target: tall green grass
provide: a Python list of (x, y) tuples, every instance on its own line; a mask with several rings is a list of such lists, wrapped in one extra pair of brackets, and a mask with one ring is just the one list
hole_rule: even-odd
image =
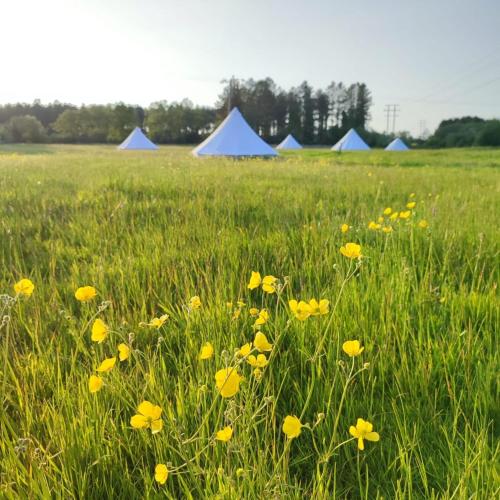
[[(158, 153), (127, 153), (104, 147), (19, 147), (0, 149), (0, 293), (13, 294), (13, 283), (28, 276), (37, 286), (32, 297), (2, 304), (0, 387), (2, 398), (0, 454), (0, 496), (7, 498), (266, 498), (495, 498), (499, 495), (498, 444), (498, 284), (499, 150), (414, 151), (407, 153), (336, 154), (312, 149), (271, 161), (196, 160), (183, 148), (162, 148)], [(214, 373), (232, 361), (234, 351), (255, 336), (249, 307), (268, 308), (271, 320), (261, 328), (275, 347), (260, 382), (244, 362), (239, 368), (246, 378), (235, 398), (222, 400), (215, 388)], [(116, 344), (132, 340), (132, 356), (103, 377), (106, 385), (95, 395), (88, 391), (88, 379), (102, 359), (116, 354)], [(131, 429), (130, 419), (144, 398), (162, 407), (164, 427), (160, 433)], [(367, 229), (368, 221), (377, 220), (386, 206), (402, 211), (413, 192), (418, 205), (409, 221), (398, 221), (389, 235)], [(329, 315), (298, 322), (289, 311), (288, 299), (329, 298)], [(367, 444), (362, 453), (350, 439), (348, 429), (360, 417), (371, 421), (382, 440)], [(279, 295), (246, 288), (252, 270), (277, 276), (285, 286)], [(289, 442), (280, 429), (285, 415), (297, 415), (314, 430), (304, 429), (299, 437)], [(98, 314), (113, 330), (103, 344), (91, 343), (89, 322)], [(338, 251), (348, 240), (361, 244), (364, 257), (358, 269)], [(83, 305), (74, 298), (76, 287), (89, 284), (99, 289), (98, 300)], [(343, 341), (360, 339), (366, 350), (353, 361), (341, 351)], [(172, 472), (163, 487), (154, 482), (155, 464), (166, 463)], [(215, 443), (214, 433), (229, 423), (235, 430), (229, 443)], [(171, 318), (157, 331), (139, 325), (165, 312)], [(208, 340), (215, 346), (215, 358), (198, 361), (199, 348)], [(247, 303), (237, 320), (226, 303), (240, 299)], [(203, 308), (192, 312), (185, 306), (193, 295), (200, 295)], [(351, 363), (361, 372), (346, 385)], [(340, 232), (342, 222), (352, 226), (347, 235)], [(416, 224), (423, 218), (430, 223), (425, 231)]]

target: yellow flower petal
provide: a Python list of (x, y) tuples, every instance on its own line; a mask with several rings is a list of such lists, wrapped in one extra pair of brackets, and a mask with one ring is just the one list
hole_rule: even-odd
[(341, 254), (350, 259), (356, 259), (362, 257), (361, 252), (361, 246), (355, 243), (347, 243), (346, 245), (341, 247), (340, 250)]
[(200, 309), (202, 305), (201, 300), (199, 296), (194, 296), (190, 298), (189, 305), (192, 310)]
[(127, 344), (123, 343), (120, 343), (117, 348), (118, 348), (119, 354), (119, 359), (120, 361), (124, 361), (128, 359), (130, 355), (130, 348)]
[(276, 290), (276, 286), (277, 278), (271, 275), (268, 275), (263, 278), (262, 283), (262, 288), (264, 292), (271, 294), (275, 292)]
[(138, 413), (139, 413), (154, 420), (159, 419), (161, 416), (162, 410), (159, 406), (155, 405), (145, 399), (137, 408)]
[(265, 334), (261, 332), (257, 332), (255, 336), (255, 338), (253, 344), (257, 349), (260, 352), (267, 351), (271, 351), (273, 346), (269, 343)]
[(111, 371), (112, 369), (115, 365), (116, 361), (116, 357), (111, 357), (113, 358), (107, 358), (101, 362), (101, 363), (97, 369), (97, 372), (99, 372), (103, 373)]
[(368, 441), (376, 442), (380, 440), (380, 436), (379, 433), (375, 432), (370, 432), (366, 434), (365, 439), (370, 440)]
[(157, 464), (155, 468), (155, 481), (162, 485), (167, 481), (169, 473), (168, 468), (163, 464)]
[(260, 286), (261, 282), (262, 282), (260, 273), (252, 271), (250, 280), (248, 286), (250, 290), (254, 289)]
[(130, 423), (132, 427), (138, 429), (149, 428), (150, 422), (148, 418), (143, 415), (142, 415), (137, 414), (132, 417), (131, 418)]
[(287, 438), (291, 439), (295, 438), (299, 436), (301, 432), (302, 425), (300, 421), (296, 416), (292, 416), (288, 415), (284, 420), (282, 428), (283, 431), (287, 437)]
[(152, 421), (150, 426), (151, 428), (152, 434), (155, 434), (161, 431), (163, 427), (163, 421), (160, 419)]
[(91, 329), (91, 340), (95, 342), (101, 343), (105, 340), (108, 334), (108, 328), (106, 324), (102, 320), (98, 318), (94, 322)]
[(228, 426), (226, 426), (221, 430), (216, 433), (216, 440), (220, 441), (225, 442), (229, 441), (232, 437), (233, 431), (232, 427)]
[(33, 292), (35, 287), (33, 283), (30, 279), (23, 278), (14, 285), (14, 290), (17, 295), (23, 295), (27, 297), (31, 296)]
[(97, 292), (95, 288), (91, 286), (82, 286), (84, 287), (79, 287), (75, 292), (75, 297), (78, 301), (85, 302), (92, 300), (97, 294)]
[(215, 376), (216, 386), (220, 393), (222, 397), (227, 398), (233, 397), (240, 389), (240, 385), (242, 378), (239, 374), (236, 368), (229, 367), (229, 368), (222, 369), (216, 372)]
[(244, 344), (238, 351), (238, 356), (243, 357), (245, 357), (249, 355), (251, 351), (252, 347), (252, 342)]
[(210, 342), (206, 342), (202, 347), (199, 354), (199, 359), (202, 360), (206, 360), (212, 358), (214, 354), (214, 349), (211, 343)]
[(91, 375), (89, 379), (89, 390), (91, 393), (95, 393), (99, 391), (102, 387), (103, 385), (103, 381), (101, 377), (95, 375)]
[(360, 343), (357, 339), (352, 341), (347, 341), (343, 343), (342, 348), (345, 353), (351, 357), (354, 357), (359, 355), (363, 352), (364, 348), (365, 347), (361, 347)]

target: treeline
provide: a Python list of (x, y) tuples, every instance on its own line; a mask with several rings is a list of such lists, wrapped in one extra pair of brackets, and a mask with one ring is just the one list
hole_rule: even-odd
[[(179, 103), (155, 102), (146, 108), (124, 104), (92, 105), (77, 106), (55, 102), (43, 106), (38, 100), (31, 104), (7, 104), (0, 107), (0, 142), (120, 143), (137, 126), (144, 128), (153, 142), (161, 144), (198, 144), (227, 116), (228, 110), (238, 106), (252, 127), (269, 143), (277, 144), (290, 132), (304, 145), (333, 145), (351, 128), (355, 128), (371, 147), (384, 147), (392, 140), (392, 136), (367, 129), (372, 103), (371, 93), (364, 82), (346, 85), (341, 82), (333, 82), (324, 89), (315, 89), (305, 81), (297, 87), (286, 90), (281, 88), (270, 78), (259, 80), (234, 78), (224, 81), (223, 89), (214, 107), (196, 106), (186, 99)], [(404, 132), (399, 134), (411, 147), (436, 147), (500, 146), (500, 121), (469, 117), (441, 121), (435, 133), (426, 140), (414, 138)]]
[(305, 81), (297, 87), (285, 90), (276, 85), (272, 79), (254, 80), (243, 80), (232, 78), (226, 82), (214, 108), (195, 106), (187, 99), (179, 103), (157, 102), (145, 108), (123, 104), (77, 106), (55, 102), (43, 106), (38, 100), (31, 104), (0, 105), (0, 140), (11, 142), (117, 143), (123, 140), (135, 126), (142, 126), (154, 142), (162, 144), (177, 143), (199, 143), (227, 116), (228, 109), (238, 106), (250, 124), (267, 142), (278, 143), (289, 133), (293, 133), (297, 139), (305, 144), (334, 144), (351, 126), (363, 131), (370, 118), (371, 94), (365, 83), (345, 85), (341, 82), (333, 82), (324, 89), (314, 89)]
[(332, 144), (342, 137), (350, 128), (364, 130), (370, 118), (370, 108), (372, 104), (371, 93), (365, 83), (355, 83), (347, 86), (341, 82), (333, 82), (324, 89), (315, 89), (305, 81), (300, 85), (287, 90), (278, 87), (272, 79), (255, 80), (251, 79), (245, 80), (231, 78), (226, 84), (217, 103), (217, 114), (220, 119), (226, 115), (228, 109), (238, 106), (251, 126), (269, 143), (278, 143), (291, 132), (302, 144)]
[(478, 117), (462, 117), (464, 118), (451, 119), (442, 121), (432, 136), (426, 142), (426, 147), (436, 148), (459, 147), (482, 146), (500, 146), (500, 120), (485, 120)]
[(42, 106), (37, 100), (32, 105), (20, 104), (0, 106), (0, 140), (7, 142), (41, 142), (84, 143), (120, 143), (136, 126), (145, 127), (153, 141), (160, 143), (197, 143), (212, 130), (216, 117), (215, 109), (194, 106), (189, 100), (178, 103), (159, 102), (151, 104), (149, 108), (127, 105), (123, 103), (104, 105), (91, 105), (78, 107), (57, 102)]

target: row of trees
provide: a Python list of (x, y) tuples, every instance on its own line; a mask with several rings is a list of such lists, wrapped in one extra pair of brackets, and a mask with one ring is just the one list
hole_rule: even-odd
[(305, 80), (300, 86), (285, 90), (279, 88), (271, 78), (260, 80), (241, 80), (234, 77), (227, 81), (216, 105), (218, 118), (222, 118), (231, 107), (238, 106), (250, 124), (266, 140), (272, 143), (281, 141), (288, 133), (292, 133), (303, 144), (333, 144), (350, 128), (365, 129), (370, 117), (370, 108), (372, 104), (371, 93), (365, 83), (357, 83), (347, 86), (341, 82), (333, 82), (324, 89), (314, 89)]
[(305, 80), (300, 86), (285, 90), (276, 85), (272, 79), (254, 80), (242, 80), (234, 78), (226, 81), (215, 107), (198, 107), (186, 99), (179, 103), (156, 102), (145, 108), (125, 104), (77, 106), (56, 102), (46, 105), (36, 101), (32, 104), (17, 104), (0, 106), (0, 140), (12, 142), (36, 142), (47, 140), (54, 142), (87, 143), (116, 143), (122, 141), (136, 125), (146, 129), (152, 140), (158, 143), (197, 143), (209, 134), (225, 117), (229, 109), (238, 105), (250, 124), (268, 142), (279, 142), (289, 133), (293, 133), (297, 139), (305, 144), (330, 144), (337, 141), (351, 126), (363, 131), (370, 118), (370, 109), (372, 102), (370, 91), (364, 83), (356, 83), (348, 86), (333, 82), (325, 89), (313, 89)]
[[(0, 142), (120, 143), (137, 125), (143, 127), (154, 142), (162, 144), (177, 143), (197, 144), (202, 140), (226, 117), (229, 109), (238, 106), (252, 127), (269, 143), (278, 143), (290, 132), (303, 144), (329, 145), (335, 143), (349, 128), (355, 128), (371, 147), (385, 147), (393, 137), (367, 129), (372, 101), (371, 94), (365, 83), (357, 83), (346, 86), (341, 82), (333, 82), (324, 89), (314, 89), (305, 81), (299, 86), (283, 91), (272, 79), (254, 80), (243, 80), (234, 78), (223, 82), (224, 86), (214, 108), (195, 106), (187, 99), (179, 103), (156, 102), (145, 108), (125, 104), (77, 106), (56, 102), (46, 105), (36, 101), (32, 104), (9, 104), (0, 106)], [(428, 147), (500, 146), (500, 120), (484, 120), (475, 116), (442, 121), (435, 133), (426, 141), (414, 139), (408, 134), (401, 134), (408, 144)]]
[(500, 120), (485, 120), (478, 117), (464, 117), (460, 118), (447, 120), (442, 121), (432, 136), (426, 141), (426, 146), (439, 148), (448, 147), (490, 146), (500, 146)]

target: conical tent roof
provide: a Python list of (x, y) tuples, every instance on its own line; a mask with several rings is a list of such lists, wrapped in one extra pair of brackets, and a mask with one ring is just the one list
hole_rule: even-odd
[(275, 148), (277, 149), (290, 150), (298, 149), (302, 149), (302, 145), (296, 141), (292, 134), (290, 134)]
[(129, 135), (118, 147), (118, 149), (125, 150), (157, 150), (159, 146), (157, 146), (147, 138), (139, 127), (135, 127), (133, 131)]
[(385, 149), (387, 151), (404, 151), (409, 150), (409, 147), (405, 144), (403, 140), (398, 137), (393, 140)]
[(277, 156), (276, 151), (259, 137), (244, 119), (239, 110), (235, 107), (226, 118), (212, 134), (193, 150), (194, 156), (225, 156), (240, 157), (263, 156)]
[(370, 150), (370, 148), (363, 140), (354, 129), (350, 129), (341, 140), (338, 141), (331, 149), (335, 151), (353, 151)]

